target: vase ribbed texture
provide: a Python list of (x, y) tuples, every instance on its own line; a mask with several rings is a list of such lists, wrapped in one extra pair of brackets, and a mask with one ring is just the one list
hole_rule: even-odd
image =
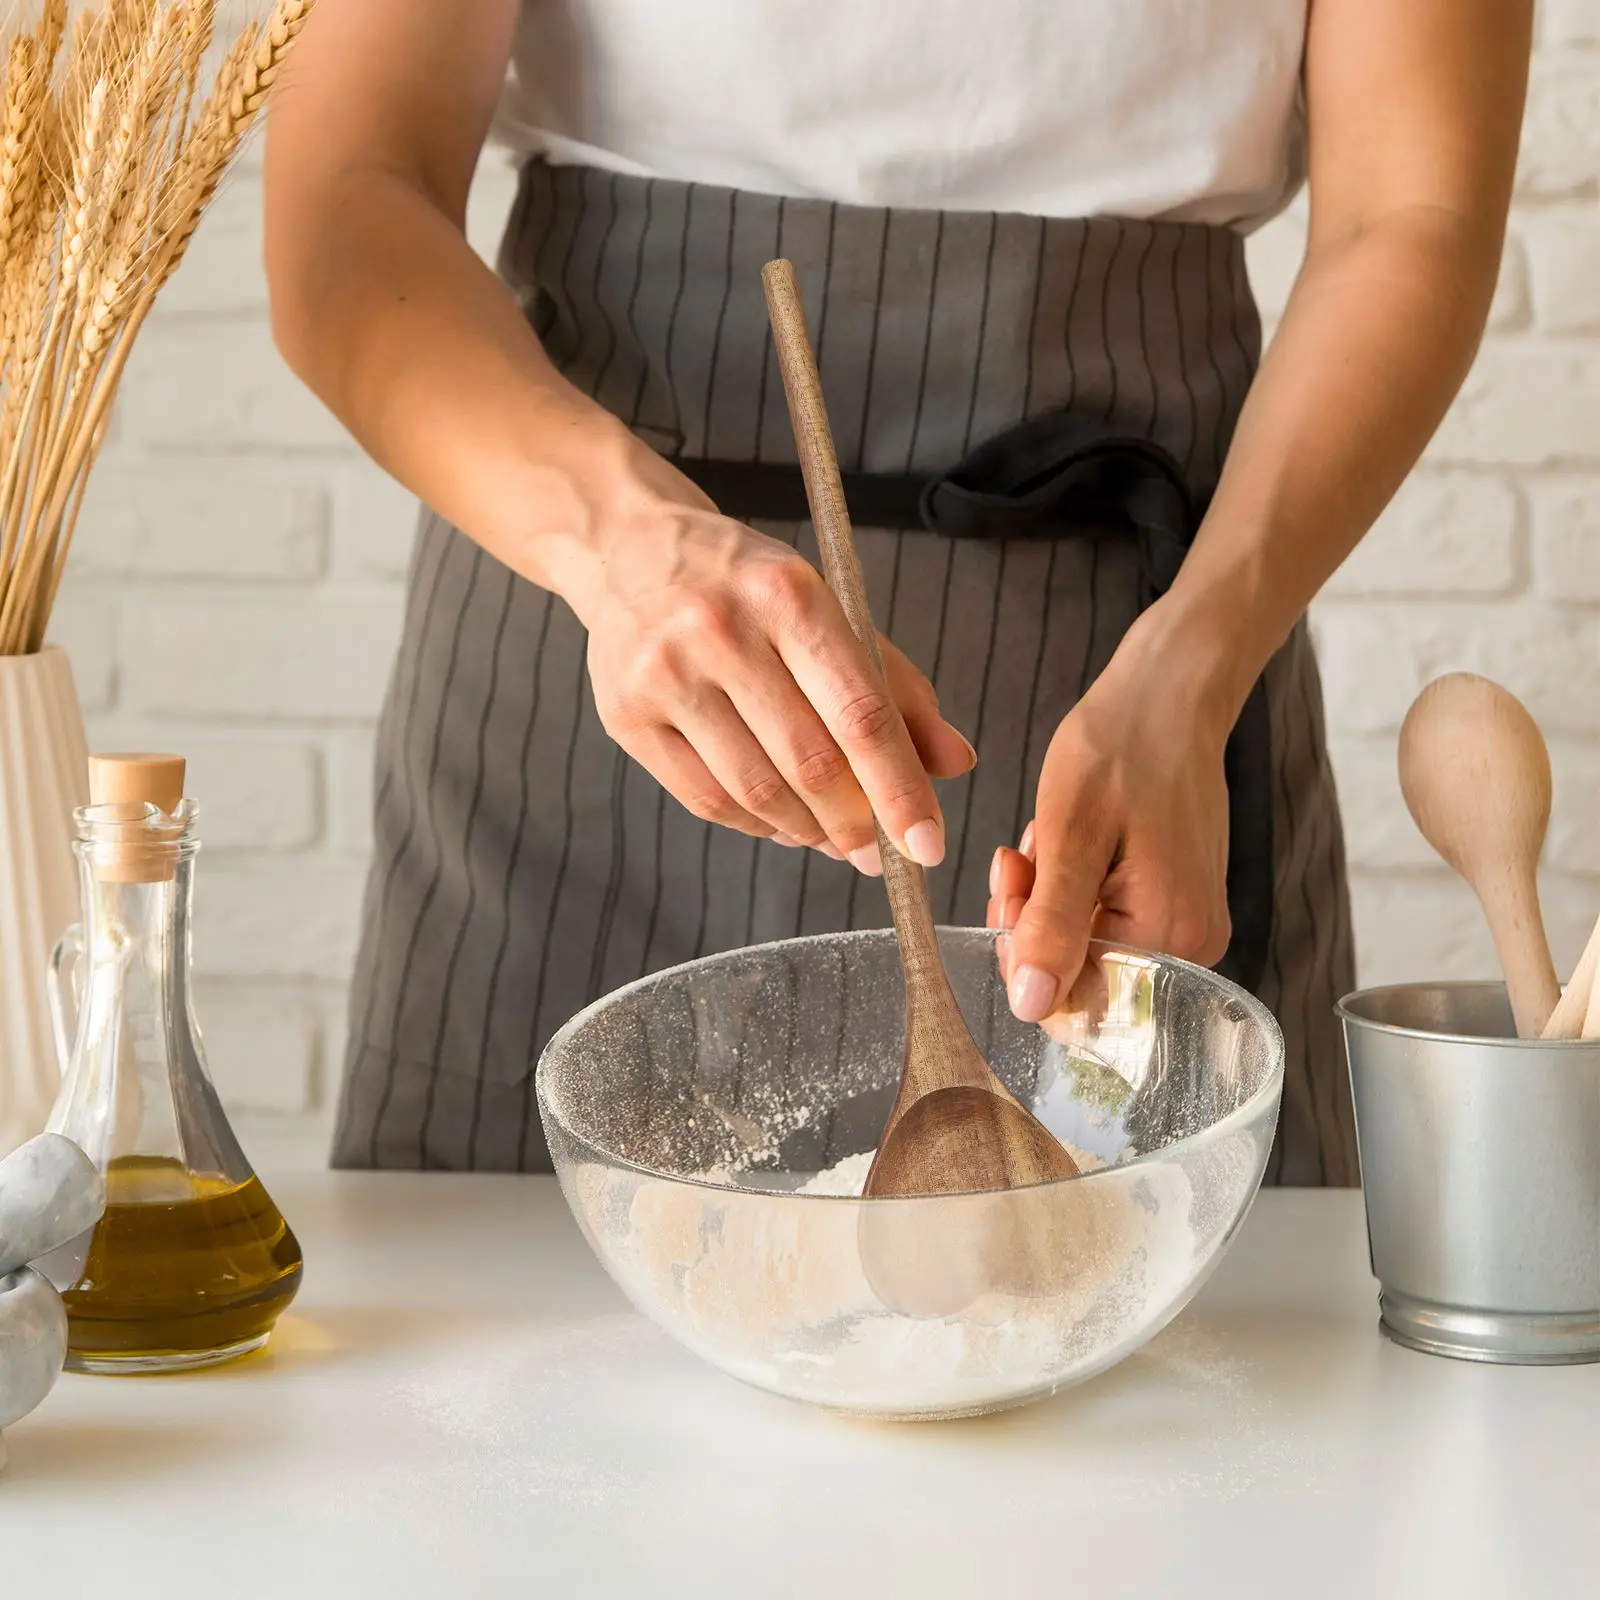
[(36, 655), (0, 658), (0, 1158), (43, 1129), (59, 1083), (46, 988), (46, 967), (54, 942), (79, 915), (77, 877), (71, 846), (74, 808), (87, 803), (87, 755), (83, 719), (68, 658), (60, 648), (48, 646)]

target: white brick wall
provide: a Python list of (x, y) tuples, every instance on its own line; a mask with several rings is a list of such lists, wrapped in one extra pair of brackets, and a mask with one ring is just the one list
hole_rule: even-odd
[[(281, 1128), (322, 1130), (332, 1109), (369, 832), (371, 729), (396, 636), (414, 510), (407, 496), (366, 464), (270, 349), (259, 260), (259, 173), (250, 165), (224, 190), (131, 364), (117, 425), (95, 479), (55, 633), (71, 649), (96, 746), (170, 746), (187, 752), (204, 813), (198, 934), (199, 1002), (215, 1073), (231, 1107)], [(1560, 962), (1570, 962), (1600, 904), (1600, 838), (1590, 820), (1600, 796), (1600, 7), (1592, 0), (1545, 0), (1516, 209), (1489, 340), (1464, 394), (1423, 465), (1317, 607), (1337, 768), (1345, 800), (1365, 980), (1488, 972), (1493, 962), (1486, 934), (1465, 890), (1431, 858), (1404, 812), (1392, 763), (1397, 723), (1420, 684), (1439, 671), (1470, 666), (1495, 674), (1526, 699), (1551, 734), (1558, 794), (1546, 873), (1547, 910)], [(1300, 207), (1251, 241), (1252, 270), (1269, 323), (1281, 307), (1304, 243)], [(474, 196), (471, 233), (490, 252), (512, 190), (509, 172), (487, 163)]]

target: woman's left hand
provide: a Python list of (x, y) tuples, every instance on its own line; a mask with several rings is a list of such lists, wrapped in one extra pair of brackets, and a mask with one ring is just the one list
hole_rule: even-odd
[(1231, 933), (1226, 894), (1228, 807), (1222, 752), (1232, 720), (1211, 711), (1188, 686), (1192, 676), (1149, 659), (1129, 642), (1058, 728), (1043, 763), (1035, 815), (1017, 849), (1000, 847), (991, 868), (988, 926), (1008, 931), (1000, 943), (1000, 962), (1014, 1013), (1025, 1021), (1041, 1021), (1066, 1003), (1093, 937), (1209, 964), (1223, 956)]

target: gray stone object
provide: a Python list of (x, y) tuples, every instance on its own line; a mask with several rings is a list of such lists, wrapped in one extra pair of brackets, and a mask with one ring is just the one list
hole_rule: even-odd
[[(62, 1298), (50, 1281), (28, 1265), (87, 1232), (103, 1214), (106, 1196), (103, 1177), (79, 1147), (61, 1135), (46, 1133), (28, 1142), (0, 1162), (0, 1431), (33, 1411), (49, 1393), (63, 1367), (67, 1349), (68, 1319)], [(6, 1445), (0, 1434), (0, 1468), (6, 1463)]]
[(60, 1295), (43, 1275), (25, 1267), (0, 1280), (0, 1430), (32, 1412), (48, 1394), (62, 1370), (67, 1348), (67, 1314)]
[(0, 1280), (79, 1236), (101, 1217), (106, 1203), (103, 1177), (78, 1145), (58, 1134), (44, 1133), (29, 1141), (0, 1162)]

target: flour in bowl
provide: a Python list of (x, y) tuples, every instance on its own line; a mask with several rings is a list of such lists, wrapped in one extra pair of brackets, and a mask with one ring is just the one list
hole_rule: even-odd
[(875, 1149), (844, 1158), (830, 1167), (816, 1174), (800, 1186), (797, 1192), (801, 1194), (850, 1197), (862, 1195), (870, 1168), (876, 1154)]
[[(571, 1174), (574, 1207), (627, 1294), (686, 1347), (733, 1375), (782, 1395), (840, 1409), (903, 1416), (959, 1414), (1037, 1395), (1102, 1370), (1148, 1335), (1151, 1308), (1172, 1303), (1196, 1270), (1198, 1240), (1189, 1178), (1179, 1163), (1139, 1163), (1117, 1176), (1051, 1186), (1051, 1233), (1074, 1244), (1060, 1280), (1038, 1296), (983, 1289), (951, 1317), (918, 1318), (889, 1309), (875, 1292), (863, 1266), (859, 1228), (864, 1208), (828, 1197), (859, 1194), (873, 1152), (862, 1152), (810, 1177), (798, 1192), (741, 1187), (724, 1172), (702, 1184), (594, 1164)], [(951, 1217), (953, 1268), (961, 1270), (956, 1220), (972, 1196), (873, 1204), (925, 1206), (933, 1227)], [(1102, 1164), (1074, 1149), (1086, 1172)]]

